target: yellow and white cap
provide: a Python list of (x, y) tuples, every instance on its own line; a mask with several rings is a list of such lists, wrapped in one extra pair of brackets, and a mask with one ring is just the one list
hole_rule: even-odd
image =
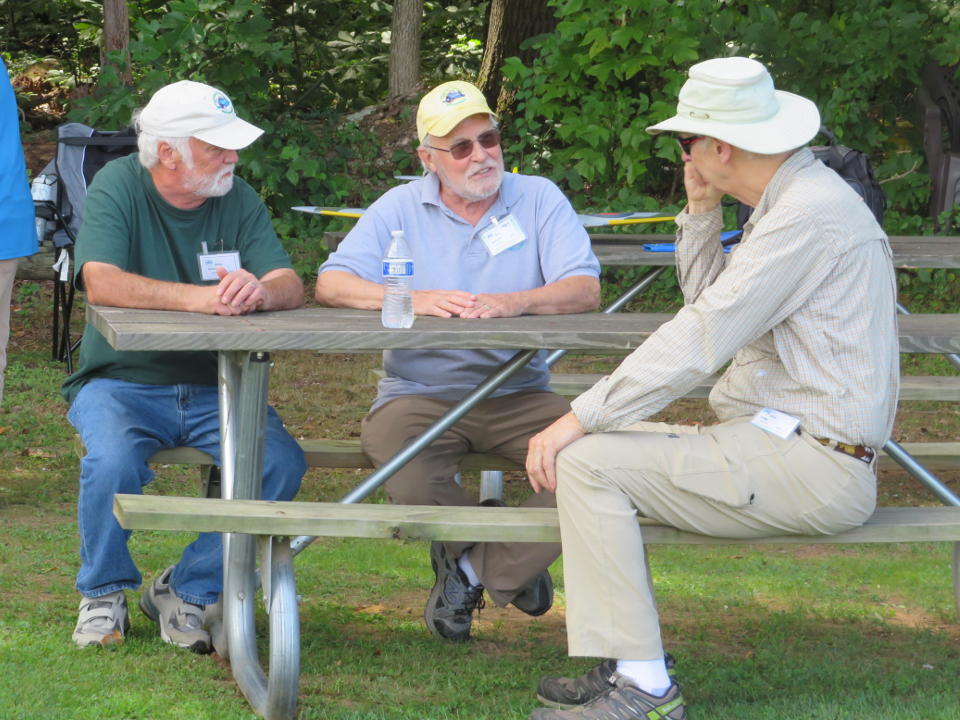
[(477, 87), (467, 81), (451, 81), (439, 85), (424, 96), (420, 101), (416, 118), (418, 138), (421, 144), (428, 134), (437, 137), (442, 137), (448, 134), (463, 120), (475, 114), (487, 114), (496, 118), (496, 114), (490, 108), (484, 96)]

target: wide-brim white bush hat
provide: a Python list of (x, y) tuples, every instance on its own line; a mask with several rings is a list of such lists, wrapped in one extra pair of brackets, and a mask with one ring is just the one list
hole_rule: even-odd
[(771, 76), (762, 64), (750, 58), (731, 57), (707, 60), (693, 65), (689, 71), (689, 78), (680, 90), (676, 116), (647, 128), (649, 134), (672, 132), (712, 137), (747, 151), (763, 154), (776, 154), (803, 146), (816, 135), (820, 127), (820, 113), (813, 102), (798, 95), (775, 89)]
[(176, 138), (193, 137), (218, 147), (231, 150), (239, 150), (251, 144), (262, 134), (263, 130), (239, 118), (229, 97), (220, 90), (202, 83), (186, 80), (182, 80), (163, 87), (156, 92), (140, 114), (139, 125), (142, 130), (161, 138)]

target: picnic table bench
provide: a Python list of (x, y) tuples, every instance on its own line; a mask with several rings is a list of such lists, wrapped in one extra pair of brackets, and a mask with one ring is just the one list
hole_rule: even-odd
[[(265, 406), (270, 350), (305, 349), (322, 352), (371, 352), (393, 348), (568, 348), (579, 352), (628, 353), (672, 316), (668, 314), (591, 314), (493, 319), (481, 323), (454, 319), (419, 318), (413, 330), (382, 329), (377, 312), (315, 308), (230, 318), (161, 311), (88, 307), (88, 319), (116, 350), (179, 350), (204, 348), (219, 351), (226, 500), (117, 496), (116, 514), (127, 529), (225, 530), (225, 582), (222, 607), (224, 645), (216, 648), (231, 661), (234, 676), (256, 712), (268, 718), (289, 718), (295, 714), (299, 656), (299, 622), (289, 534), (438, 539), (535, 539), (557, 538), (555, 511), (528, 514), (515, 508), (488, 508), (474, 518), (478, 508), (460, 510), (374, 504), (348, 505), (373, 491), (362, 487), (339, 503), (269, 503), (256, 500), (263, 440), (255, 417)], [(832, 538), (791, 538), (787, 542), (861, 542), (960, 541), (960, 514), (952, 508), (883, 509), (861, 529)], [(960, 315), (921, 315), (900, 318), (900, 343), (902, 352), (949, 353), (960, 351)], [(258, 664), (253, 617), (257, 583), (254, 568), (257, 545), (262, 549), (261, 576), (270, 616), (270, 673), (268, 678)], [(649, 527), (651, 542), (725, 542)], [(959, 549), (954, 545), (954, 590)]]

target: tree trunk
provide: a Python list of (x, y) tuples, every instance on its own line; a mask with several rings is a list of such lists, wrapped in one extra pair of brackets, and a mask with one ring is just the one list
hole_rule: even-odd
[(520, 46), (525, 39), (554, 30), (557, 22), (552, 8), (548, 7), (546, 0), (490, 0), (487, 34), (482, 61), (477, 84), (487, 98), (489, 103), (501, 113), (507, 110), (512, 100), (501, 91), (503, 78), (501, 68), (505, 58), (516, 56), (529, 63), (534, 54), (529, 50), (521, 51)]
[(121, 84), (129, 85), (133, 82), (130, 70), (129, 41), (129, 18), (126, 0), (103, 0), (103, 42), (101, 62), (102, 68), (111, 63), (107, 58), (107, 54), (112, 51), (118, 50), (122, 51), (125, 63), (122, 67), (115, 67)]
[(393, 9), (389, 63), (389, 76), (388, 93), (391, 98), (407, 94), (415, 88), (420, 78), (420, 63), (421, 27), (423, 0), (395, 0)]

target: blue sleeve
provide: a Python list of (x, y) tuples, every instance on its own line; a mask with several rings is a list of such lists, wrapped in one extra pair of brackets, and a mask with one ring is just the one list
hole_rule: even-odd
[(542, 271), (546, 284), (574, 276), (599, 277), (600, 265), (592, 249), (589, 236), (571, 204), (557, 186), (549, 180), (540, 178), (541, 182), (537, 195), (537, 214), (539, 253)]

